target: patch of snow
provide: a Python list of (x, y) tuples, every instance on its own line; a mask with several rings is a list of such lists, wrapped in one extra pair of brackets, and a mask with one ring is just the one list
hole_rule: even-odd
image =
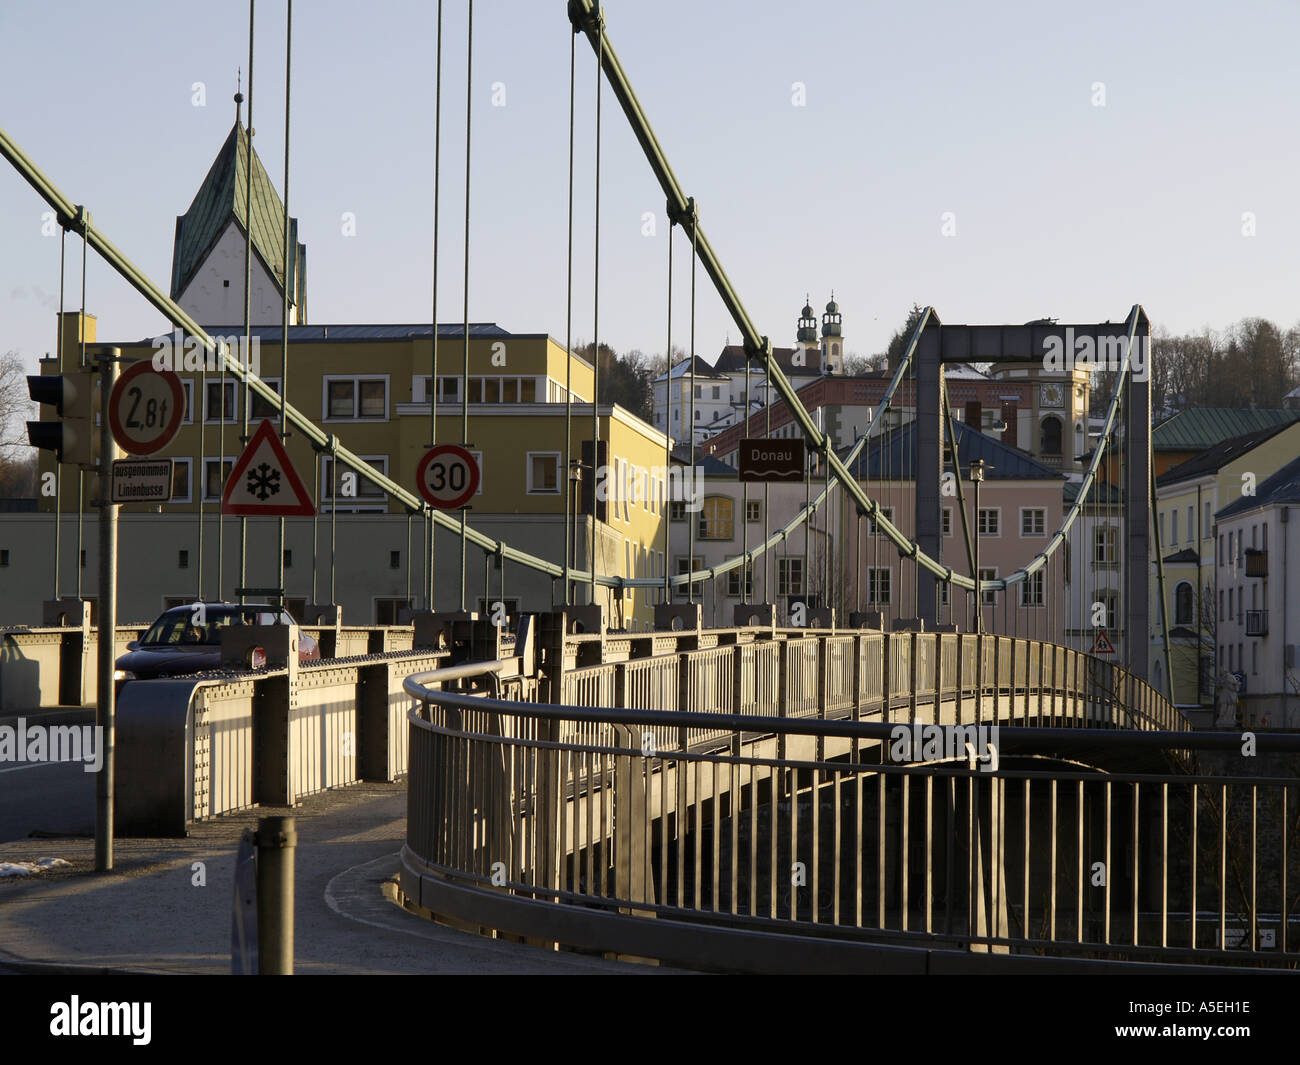
[(63, 867), (68, 867), (72, 864), (64, 859), (46, 857), (33, 861), (11, 862), (0, 862), (0, 878), (29, 876), (36, 872)]

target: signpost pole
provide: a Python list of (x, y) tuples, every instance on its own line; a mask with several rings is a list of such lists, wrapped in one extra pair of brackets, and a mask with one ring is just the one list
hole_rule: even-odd
[(113, 870), (113, 814), (115, 759), (115, 687), (114, 683), (118, 520), (118, 506), (112, 502), (111, 475), (114, 447), (109, 415), (111, 395), (117, 378), (121, 348), (109, 347), (99, 351), (101, 411), (100, 409), (99, 554), (97, 657), (97, 720), (102, 763), (96, 782), (95, 865), (97, 873)]

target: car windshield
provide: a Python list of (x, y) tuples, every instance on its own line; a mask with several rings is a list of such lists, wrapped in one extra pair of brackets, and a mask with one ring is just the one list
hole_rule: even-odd
[(265, 608), (220, 608), (208, 606), (201, 610), (191, 608), (165, 614), (154, 623), (139, 643), (143, 646), (199, 645), (220, 646), (221, 632), (232, 625), (256, 625), (291, 624), (287, 614), (274, 612)]

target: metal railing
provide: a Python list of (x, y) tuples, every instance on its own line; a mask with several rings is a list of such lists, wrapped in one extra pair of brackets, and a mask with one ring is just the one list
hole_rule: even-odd
[[(1240, 736), (1191, 732), (1157, 692), (1121, 671), (1054, 645), (1019, 648), (1025, 641), (929, 634), (802, 634), (796, 637), (681, 652), (584, 668), (610, 671), (622, 708), (509, 702), (468, 691), (441, 692), (442, 670), (408, 677), (404, 688), (413, 699), (407, 845), (403, 852), (403, 890), (418, 906), (453, 919), (584, 948), (721, 969), (861, 965), (868, 956), (907, 968), (908, 947), (944, 964), (1076, 965), (1095, 960), (1294, 967), (1299, 960), (1295, 922), (1297, 782), (1291, 765), (1265, 776), (1241, 755)], [(904, 709), (886, 699), (889, 664), (903, 662), (930, 682), (944, 725), (913, 698)], [(900, 736), (928, 724), (939, 747), (922, 762), (895, 747)], [(1257, 752), (1272, 758), (1300, 752), (1300, 735), (1259, 735)], [(807, 640), (817, 653), (819, 701), (805, 714)], [(986, 656), (992, 668), (967, 682), (960, 668)], [(677, 709), (644, 709), (657, 691)], [(766, 698), (775, 650), (778, 691)], [(984, 694), (968, 706), (953, 694)]]

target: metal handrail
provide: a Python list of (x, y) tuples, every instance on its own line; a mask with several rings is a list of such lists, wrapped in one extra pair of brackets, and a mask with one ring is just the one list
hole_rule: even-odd
[[(404, 682), (404, 690), (418, 701), (447, 709), (474, 710), (549, 721), (653, 727), (681, 727), (685, 715), (693, 727), (721, 729), (742, 733), (887, 740), (911, 722), (901, 721), (891, 723), (811, 718), (796, 718), (686, 711), (663, 711), (611, 708), (595, 708), (553, 703), (524, 703), (471, 694), (436, 691), (426, 685), (456, 678), (442, 675), (455, 672), (459, 678), (474, 675), (464, 666), (412, 675)], [(1223, 750), (1241, 749), (1241, 732), (1155, 730), (1143, 731), (1102, 727), (1085, 729), (1002, 725), (997, 727), (1003, 753), (1036, 752), (1046, 750), (1063, 753), (1111, 749), (1127, 751), (1173, 749)], [(1264, 753), (1300, 753), (1300, 733), (1260, 733), (1256, 737), (1257, 749)], [(971, 725), (934, 725), (946, 734), (966, 735)], [(426, 726), (429, 722), (416, 714), (410, 720)]]
[[(886, 760), (884, 745), (910, 723), (523, 703), (432, 687), (448, 680), (498, 674), (500, 663), (466, 663), (406, 677), (404, 691), (422, 705), (410, 710), (412, 763), (402, 885), (422, 908), (462, 921), (563, 943), (712, 967), (804, 968), (828, 949), (861, 962), (883, 947), (984, 952), (1005, 948), (998, 965), (1033, 965), (1049, 954), (1091, 966), (1143, 960), (1204, 966), (1239, 960), (1258, 966), (1296, 964), (1294, 917), (1263, 874), (1258, 904), (1223, 873), (1245, 853), (1247, 884), (1277, 829), (1253, 818), (1294, 803), (1295, 780), (1273, 773), (1255, 776), (1212, 765), (1199, 772), (1092, 771), (1089, 762), (1201, 750), (1239, 756), (1241, 734), (1155, 729), (1156, 716), (1135, 705), (1123, 726), (1071, 728), (999, 726), (993, 740), (1003, 755), (1038, 755), (1085, 764), (1052, 768), (969, 765), (962, 755), (928, 763)], [(1097, 697), (1160, 706), (1158, 693), (1111, 666), (1117, 681), (1075, 710), (1085, 723)], [(645, 746), (647, 737), (719, 732), (721, 745), (672, 750)], [(1300, 734), (1260, 734), (1257, 752), (1300, 752)], [(1100, 859), (1116, 887), (1091, 892), (1083, 875)], [(1243, 810), (1249, 835), (1238, 839), (1215, 822)], [(1021, 666), (1009, 675), (1013, 692), (1041, 690)], [(786, 864), (808, 865), (800, 891), (786, 885)], [(972, 726), (943, 726), (948, 751), (950, 739), (970, 738)], [(863, 758), (872, 741), (881, 743), (879, 764)], [(832, 740), (849, 759), (829, 761)], [(1191, 824), (1190, 873), (1183, 832)], [(1225, 947), (1234, 934), (1243, 938), (1240, 952)], [(1279, 940), (1273, 956), (1261, 928)], [(1069, 681), (1053, 672), (1050, 691)]]

